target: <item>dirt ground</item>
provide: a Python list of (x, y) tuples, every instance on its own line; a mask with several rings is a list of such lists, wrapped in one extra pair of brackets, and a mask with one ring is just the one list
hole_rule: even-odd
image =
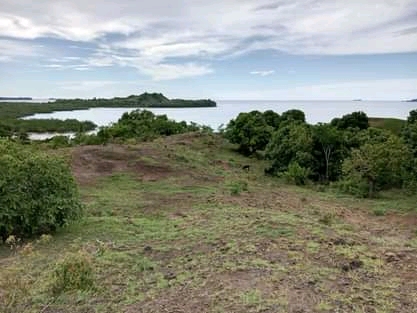
[[(56, 238), (55, 251), (41, 248), (30, 264), (17, 254), (2, 260), (6, 267), (14, 263), (31, 268), (35, 262), (54, 263), (73, 236), (83, 238), (76, 244), (94, 256), (99, 289), (81, 294), (64, 294), (58, 299), (34, 300), (42, 291), (28, 298), (32, 306), (14, 306), (24, 312), (179, 312), (283, 312), (298, 313), (321, 312), (356, 312), (371, 313), (394, 312), (417, 312), (417, 216), (415, 212), (400, 211), (395, 200), (387, 203), (398, 207), (382, 216), (373, 215), (372, 208), (380, 206), (379, 200), (361, 200), (335, 195), (331, 192), (319, 193), (311, 189), (289, 186), (263, 175), (264, 162), (239, 156), (218, 138), (189, 134), (134, 146), (118, 145), (77, 147), (72, 151), (71, 166), (90, 214), (82, 227), (70, 229)], [(252, 165), (249, 174), (241, 168), (246, 164)], [(98, 255), (93, 253), (99, 249), (104, 251)], [(42, 271), (51, 270), (46, 264)], [(34, 271), (32, 277), (40, 274)]]

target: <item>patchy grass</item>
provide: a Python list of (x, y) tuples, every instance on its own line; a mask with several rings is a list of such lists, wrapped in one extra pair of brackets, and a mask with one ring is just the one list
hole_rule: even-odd
[[(0, 246), (0, 312), (65, 312), (269, 312), (412, 312), (417, 310), (417, 286), (414, 278), (417, 274), (417, 219), (415, 213), (415, 198), (396, 193), (384, 194), (378, 199), (360, 200), (329, 191), (319, 193), (311, 189), (284, 185), (279, 181), (262, 175), (265, 164), (261, 161), (243, 158), (218, 136), (187, 134), (133, 146), (87, 147), (62, 150), (64, 154), (72, 153), (73, 166), (88, 213), (82, 222), (62, 230), (53, 236), (45, 236), (32, 242), (17, 242), (12, 246)], [(65, 256), (80, 255), (85, 262), (80, 263)], [(242, 164), (251, 164), (251, 172), (242, 171)], [(73, 269), (81, 275), (65, 276)], [(57, 269), (60, 274), (57, 288)]]
[(404, 120), (392, 118), (369, 118), (369, 123), (371, 127), (379, 128), (391, 131), (392, 132), (397, 135), (399, 135), (406, 121)]

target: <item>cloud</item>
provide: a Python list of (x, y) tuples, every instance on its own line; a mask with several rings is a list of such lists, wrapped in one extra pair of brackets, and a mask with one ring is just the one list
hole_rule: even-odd
[(264, 76), (262, 77), (267, 76), (274, 74), (275, 72), (275, 70), (270, 70), (266, 71), (254, 71), (250, 72), (250, 74), (255, 75)]
[(288, 88), (278, 88), (270, 89), (266, 88), (261, 90), (257, 89), (253, 89), (239, 90), (237, 94), (233, 91), (217, 95), (221, 99), (245, 99), (268, 100), (351, 100), (355, 99), (374, 100), (391, 100), (395, 101), (414, 98), (417, 93), (417, 79), (411, 78), (409, 79), (391, 79), (369, 80), (348, 81), (344, 82), (329, 83), (306, 85)]
[[(2, 0), (0, 11), (0, 37), (25, 40), (58, 38), (68, 41), (68, 46), (73, 52), (90, 50), (88, 58), (81, 60), (90, 67), (132, 66), (155, 80), (187, 77), (209, 74), (214, 70), (210, 64), (214, 60), (258, 50), (270, 49), (292, 54), (337, 55), (417, 52), (417, 3), (413, 0), (396, 0), (388, 1), (378, 0), (356, 1), (334, 0), (215, 0), (211, 1), (173, 0), (133, 1), (129, 0), (109, 1), (89, 0), (88, 4), (83, 0), (27, 1)], [(11, 59), (11, 55), (0, 52), (0, 60)], [(67, 59), (67, 61), (82, 61), (75, 59)]]
[(41, 47), (22, 41), (18, 40), (2, 39), (0, 37), (0, 62), (9, 62), (16, 59), (21, 58), (34, 57), (39, 55)]
[(117, 81), (105, 80), (87, 80), (85, 81), (76, 81), (58, 82), (57, 84), (60, 89), (68, 90), (81, 91), (89, 91), (106, 87), (116, 85), (122, 84), (126, 84), (126, 82)]

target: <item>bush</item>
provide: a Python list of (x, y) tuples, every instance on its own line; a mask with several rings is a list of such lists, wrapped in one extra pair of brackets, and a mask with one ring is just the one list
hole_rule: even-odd
[(302, 167), (296, 162), (292, 162), (288, 167), (287, 171), (283, 173), (283, 176), (287, 181), (296, 185), (304, 185), (307, 183), (308, 177), (310, 174), (310, 170), (307, 168)]
[(71, 145), (71, 141), (69, 137), (68, 136), (58, 135), (57, 135), (48, 140), (49, 145), (53, 148), (55, 149), (58, 148), (70, 147)]
[(84, 253), (80, 252), (78, 253), (70, 254), (57, 264), (55, 268), (52, 289), (53, 294), (56, 295), (66, 291), (78, 291), (76, 290), (86, 291), (92, 289), (94, 285), (94, 274), (91, 257)]
[(239, 195), (243, 192), (247, 192), (248, 190), (248, 183), (245, 181), (237, 181), (239, 182), (235, 182), (230, 185), (230, 189), (231, 195)]
[(136, 110), (129, 113), (124, 113), (118, 122), (108, 127), (102, 127), (97, 134), (98, 143), (104, 143), (109, 141), (109, 139), (120, 139), (125, 140), (134, 138), (143, 141), (150, 141), (162, 136), (169, 136), (188, 132), (201, 131), (208, 131), (208, 127), (199, 126), (193, 123), (187, 124), (185, 121), (179, 122), (169, 119), (166, 115), (156, 115), (149, 111), (145, 110)]
[(355, 196), (359, 198), (364, 198), (368, 197), (369, 193), (369, 186), (367, 181), (358, 176), (351, 176), (353, 177), (346, 178), (342, 180), (335, 183), (335, 185), (338, 189), (344, 193), (350, 194)]
[(12, 234), (20, 238), (49, 233), (54, 231), (59, 227), (66, 225), (80, 216), (82, 211), (82, 206), (79, 200), (77, 189), (69, 168), (64, 160), (8, 141), (2, 140), (0, 144), (0, 234), (4, 240)]

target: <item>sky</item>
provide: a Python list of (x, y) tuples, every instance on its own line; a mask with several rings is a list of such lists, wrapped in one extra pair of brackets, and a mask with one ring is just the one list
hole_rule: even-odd
[(400, 100), (417, 98), (417, 0), (165, 0), (140, 1), (134, 0), (36, 0), (0, 0), (0, 96), (64, 97), (79, 98), (124, 96), (146, 92), (161, 92), (171, 98), (199, 98), (249, 100), (349, 100), (353, 99), (376, 100)]

